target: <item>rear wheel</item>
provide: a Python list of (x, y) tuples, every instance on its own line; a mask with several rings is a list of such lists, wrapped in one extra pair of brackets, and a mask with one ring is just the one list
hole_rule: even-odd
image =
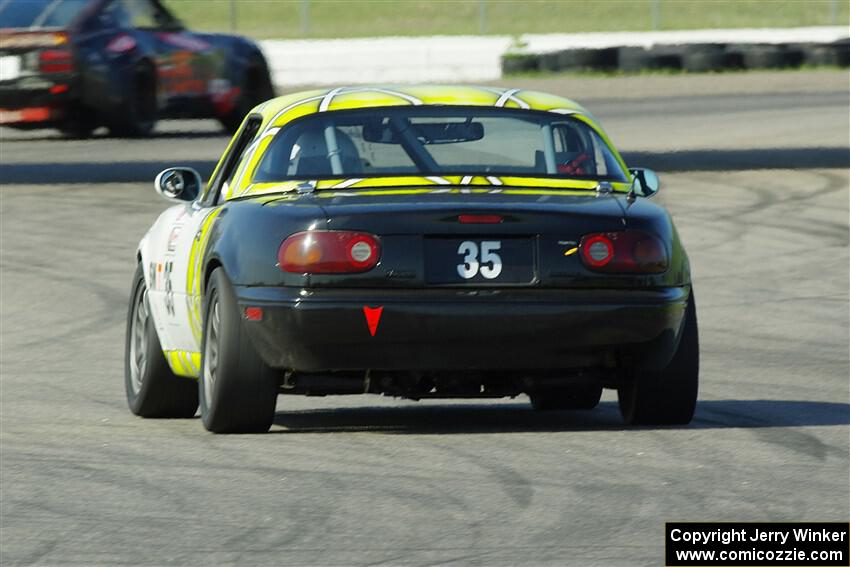
[(211, 275), (206, 296), (204, 330), (202, 344), (201, 376), (198, 387), (203, 425), (210, 431), (218, 433), (240, 433), (265, 432), (271, 427), (274, 417), (278, 386), (275, 372), (262, 361), (244, 330), (232, 287), (222, 269), (218, 267)]
[(698, 392), (699, 356), (698, 329), (695, 300), (693, 290), (686, 310), (684, 326), (677, 350), (667, 367), (660, 371), (637, 371), (630, 382), (618, 390), (618, 398), (620, 411), (626, 423), (633, 425), (650, 424), (687, 424), (692, 420), (695, 410)]
[(158, 109), (155, 74), (150, 65), (140, 64), (133, 72), (131, 76), (131, 82), (126, 91), (127, 97), (118, 115), (113, 116), (109, 124), (110, 133), (114, 136), (123, 137), (145, 137), (150, 135), (156, 123)]
[(131, 299), (129, 308), (125, 349), (125, 387), (129, 408), (135, 414), (147, 418), (166, 417), (181, 417), (186, 418), (194, 416), (198, 406), (197, 386), (192, 379), (180, 377), (173, 374), (163, 354), (156, 330), (151, 319), (146, 285), (140, 264), (134, 276)]
[(569, 410), (592, 409), (598, 405), (602, 392), (602, 386), (565, 386), (561, 387), (542, 389), (529, 394), (533, 408), (540, 411), (557, 410)]

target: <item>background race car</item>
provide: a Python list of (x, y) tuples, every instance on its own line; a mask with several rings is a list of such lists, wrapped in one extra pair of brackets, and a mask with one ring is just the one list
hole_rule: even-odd
[(105, 125), (114, 136), (148, 136), (158, 119), (166, 117), (217, 118), (228, 131), (235, 131), (248, 109), (274, 95), (267, 65), (258, 45), (242, 37), (218, 34), (204, 34), (188, 31), (158, 0), (0, 0), (0, 124), (23, 128), (56, 127), (68, 135), (78, 137), (89, 136), (98, 126)]

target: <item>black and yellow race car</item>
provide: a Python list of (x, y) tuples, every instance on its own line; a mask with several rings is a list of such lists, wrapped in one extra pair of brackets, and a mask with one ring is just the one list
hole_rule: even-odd
[(411, 398), (482, 398), (527, 395), (540, 410), (591, 409), (597, 405), (603, 388), (617, 388), (622, 415), (628, 423), (688, 423), (693, 416), (698, 390), (698, 338), (696, 310), (688, 259), (668, 212), (650, 199), (659, 187), (652, 171), (628, 168), (595, 119), (579, 105), (562, 97), (514, 89), (424, 86), (334, 88), (294, 94), (262, 103), (247, 115), (206, 185), (191, 168), (171, 168), (160, 173), (154, 188), (174, 206), (164, 211), (140, 243), (128, 315), (125, 382), (130, 409), (141, 416), (192, 416), (200, 403), (204, 426), (215, 432), (266, 431), (273, 422), (278, 394), (320, 395), (374, 393)]
[(190, 32), (157, 0), (0, 0), (0, 124), (20, 128), (55, 127), (73, 137), (87, 136), (99, 126), (106, 126), (114, 136), (148, 136), (158, 119), (170, 117), (216, 118), (232, 133), (250, 108), (274, 95), (265, 58), (257, 45), (243, 37)]

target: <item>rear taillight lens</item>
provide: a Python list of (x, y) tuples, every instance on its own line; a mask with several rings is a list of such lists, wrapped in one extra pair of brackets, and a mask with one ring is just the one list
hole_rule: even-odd
[(380, 257), (381, 248), (378, 239), (374, 236), (366, 233), (347, 231), (308, 231), (294, 234), (285, 239), (278, 250), (278, 264), (281, 270), (288, 272), (317, 274), (322, 273), (351, 273), (364, 272), (374, 268)]
[(46, 49), (39, 52), (39, 68), (42, 73), (56, 73), (69, 72), (73, 71), (73, 56), (70, 50), (64, 49)]
[(579, 246), (580, 256), (585, 266), (594, 271), (613, 273), (660, 273), (666, 271), (668, 264), (668, 259), (666, 249), (662, 241), (657, 237), (646, 232), (629, 230), (625, 231), (587, 234), (582, 238)]

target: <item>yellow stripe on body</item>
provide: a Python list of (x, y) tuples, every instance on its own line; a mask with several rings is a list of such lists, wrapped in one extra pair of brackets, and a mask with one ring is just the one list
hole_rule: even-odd
[[(424, 177), (394, 177), (365, 179), (348, 185), (343, 189), (334, 191), (334, 186), (346, 181), (340, 179), (322, 180), (317, 183), (315, 195), (321, 198), (332, 198), (342, 194), (355, 196), (438, 194), (480, 194), (495, 193), (521, 195), (586, 195), (597, 187), (600, 182), (593, 180), (511, 177), (494, 177), (501, 183), (496, 183), (484, 176), (475, 176), (461, 187), (462, 176), (443, 176), (448, 185), (439, 184)], [(281, 198), (295, 198), (295, 195), (284, 195), (288, 193), (294, 193), (301, 182), (253, 183), (242, 196), (282, 194)], [(613, 191), (624, 193), (629, 191), (629, 183), (611, 182)]]
[(186, 291), (188, 316), (190, 328), (199, 348), (201, 339), (203, 317), (202, 313), (203, 281), (203, 265), (206, 249), (208, 245), (212, 227), (217, 216), (222, 212), (223, 208), (218, 207), (207, 214), (202, 222), (201, 226), (192, 243), (188, 260), (187, 283)]
[(200, 374), (200, 353), (180, 350), (170, 350), (164, 352), (165, 357), (172, 371), (176, 375), (191, 378), (198, 378)]

